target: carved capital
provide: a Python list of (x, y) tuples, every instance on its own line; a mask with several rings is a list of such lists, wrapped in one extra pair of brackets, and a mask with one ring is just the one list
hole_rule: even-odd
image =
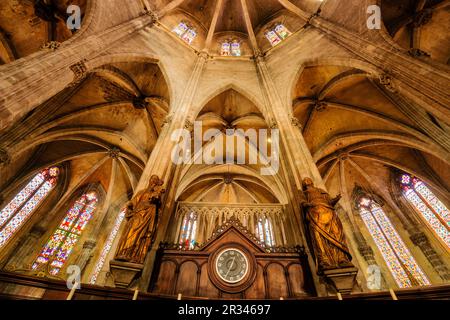
[(184, 128), (190, 131), (193, 131), (194, 129), (194, 125), (190, 120), (186, 120), (185, 123)]
[(78, 84), (82, 81), (84, 80), (87, 75), (87, 67), (85, 63), (85, 60), (83, 60), (79, 62), (71, 66), (70, 65), (70, 70), (74, 73), (74, 77), (73, 81), (70, 86), (74, 86)]
[(254, 53), (254, 60), (259, 63), (264, 62), (264, 59), (266, 55), (263, 51), (262, 53), (259, 49), (256, 49)]
[(173, 114), (168, 114), (170, 115), (167, 115), (162, 123), (161, 127), (164, 127), (166, 125), (170, 125), (172, 122), (173, 118)]
[(372, 248), (370, 246), (366, 245), (360, 245), (359, 247), (358, 245), (358, 250), (363, 257), (367, 260), (374, 257), (374, 252)]
[(56, 50), (61, 46), (61, 43), (57, 41), (50, 41), (42, 45), (40, 49), (43, 50), (55, 51)]
[(379, 80), (380, 84), (384, 86), (388, 91), (395, 93), (397, 92), (394, 82), (391, 76), (387, 73), (384, 73), (379, 75)]
[(87, 249), (91, 250), (94, 249), (96, 245), (96, 241), (94, 240), (89, 240), (85, 241), (83, 245), (83, 249)]
[(300, 129), (302, 129), (302, 125), (298, 119), (297, 117), (292, 116), (291, 118), (291, 122), (293, 126), (298, 127)]
[(411, 241), (417, 246), (422, 247), (420, 246), (430, 245), (427, 236), (422, 232), (418, 232), (410, 236)]
[(156, 12), (152, 10), (148, 10), (144, 13), (151, 18), (151, 20), (149, 24), (152, 26), (158, 22), (159, 21), (159, 17), (157, 13), (158, 12)]
[(205, 61), (211, 58), (211, 56), (205, 51), (200, 51), (202, 52), (198, 52), (197, 54), (199, 58)]

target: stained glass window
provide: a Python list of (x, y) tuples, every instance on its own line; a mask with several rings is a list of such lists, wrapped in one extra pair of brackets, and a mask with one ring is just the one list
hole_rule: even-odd
[(282, 24), (278, 24), (275, 28), (274, 30), (280, 38), (284, 40), (285, 39), (290, 35), (291, 35), (291, 32)]
[(189, 28), (186, 23), (182, 22), (178, 23), (180, 24), (172, 31), (175, 33), (180, 37), (182, 37), (185, 32), (186, 34), (186, 32)]
[(185, 22), (180, 22), (178, 26), (173, 29), (173, 32), (179, 36), (182, 40), (189, 44), (191, 44), (196, 37), (197, 36), (197, 32)]
[(59, 167), (51, 167), (40, 172), (0, 211), (0, 248), (5, 245), (8, 241), (32, 214), (38, 206), (46, 197), (56, 184), (59, 174)]
[(180, 234), (179, 243), (182, 246), (186, 248), (192, 249), (195, 247), (195, 243), (197, 228), (197, 217), (194, 213), (190, 213), (184, 217), (182, 225)]
[(59, 226), (43, 248), (41, 252), (32, 266), (33, 269), (38, 269), (46, 265), (49, 267), (49, 273), (53, 275), (57, 275), (67, 260), (80, 237), (87, 224), (91, 218), (97, 206), (98, 198), (96, 192), (90, 192), (84, 194), (74, 202), (74, 203), (68, 211), (65, 217), (61, 222)]
[(124, 219), (126, 213), (125, 209), (120, 212), (119, 213), (116, 219), (113, 227), (103, 248), (99, 258), (96, 264), (92, 275), (90, 281), (91, 284), (95, 284), (97, 280), (99, 274), (102, 269), (106, 259), (109, 253), (115, 239), (122, 223)]
[(196, 31), (192, 30), (194, 29), (190, 29), (181, 37), (186, 43), (191, 44), (197, 35)]
[(231, 54), (231, 44), (227, 41), (226, 41), (222, 43), (221, 50), (221, 55), (224, 56), (230, 56)]
[(268, 39), (272, 46), (274, 46), (281, 42), (283, 40), (290, 36), (292, 34), (282, 23), (276, 25), (273, 29), (266, 31), (265, 35), (267, 39)]
[(360, 215), (366, 226), (373, 238), (387, 265), (399, 287), (403, 288), (407, 287), (429, 285), (430, 283), (399, 235), (381, 207), (374, 201), (368, 197), (362, 197), (359, 202), (360, 206)]
[(275, 244), (273, 233), (272, 223), (271, 222), (268, 218), (264, 217), (265, 218), (259, 218), (256, 227), (256, 235), (260, 242), (264, 244), (269, 247), (273, 247)]
[(227, 40), (221, 43), (221, 55), (224, 56), (241, 56), (241, 45), (239, 41), (240, 40), (235, 39), (233, 40)]
[(241, 46), (239, 41), (235, 40), (231, 43), (231, 52), (232, 56), (241, 56)]
[(274, 46), (281, 42), (282, 40), (276, 33), (275, 31), (271, 30), (265, 33), (266, 38), (268, 39), (272, 46)]
[(450, 211), (421, 180), (408, 174), (402, 174), (400, 177), (400, 183), (405, 197), (421, 215), (428, 225), (447, 246), (450, 247)]

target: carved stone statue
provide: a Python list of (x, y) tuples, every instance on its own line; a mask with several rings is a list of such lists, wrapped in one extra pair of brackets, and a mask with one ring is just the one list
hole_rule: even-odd
[(158, 176), (154, 175), (150, 178), (148, 189), (139, 192), (127, 205), (126, 214), (127, 223), (123, 234), (120, 240), (115, 258), (116, 260), (142, 264), (149, 249), (154, 239), (158, 218), (158, 213), (161, 197), (165, 190), (162, 186), (164, 182), (158, 178)]
[(310, 238), (315, 256), (319, 274), (326, 270), (335, 269), (353, 266), (351, 262), (352, 258), (346, 243), (342, 225), (340, 220), (335, 210), (335, 206), (341, 198), (340, 194), (332, 200), (327, 192), (314, 186), (313, 181), (309, 178), (303, 179), (303, 188), (306, 198), (306, 202), (302, 203), (303, 207), (306, 212), (306, 219), (308, 226)]

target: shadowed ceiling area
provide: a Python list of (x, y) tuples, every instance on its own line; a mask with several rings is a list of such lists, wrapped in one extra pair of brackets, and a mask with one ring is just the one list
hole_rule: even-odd
[(433, 59), (447, 65), (450, 61), (450, 36), (448, 30), (448, 26), (450, 22), (450, 3), (445, 0), (400, 0), (398, 1), (382, 1), (382, 14), (385, 25), (389, 33), (397, 43), (405, 49), (409, 49), (411, 54), (417, 56), (429, 56)]
[(56, 41), (61, 43), (72, 37), (77, 30), (68, 30), (66, 23), (69, 16), (66, 11), (69, 5), (76, 5), (80, 7), (81, 11), (81, 18), (84, 17), (87, 6), (87, 0), (2, 0), (0, 3), (0, 65), (11, 62), (15, 60), (29, 55), (41, 49), (42, 46), (51, 41)]

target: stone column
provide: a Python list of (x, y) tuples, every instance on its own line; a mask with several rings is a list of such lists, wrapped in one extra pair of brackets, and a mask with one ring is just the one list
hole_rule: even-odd
[(92, 257), (92, 253), (96, 246), (98, 237), (101, 232), (101, 228), (106, 218), (107, 212), (110, 210), (112, 194), (114, 190), (118, 164), (117, 161), (120, 155), (120, 150), (116, 148), (109, 150), (109, 156), (112, 160), (111, 172), (109, 184), (107, 192), (106, 197), (103, 202), (101, 209), (99, 209), (96, 215), (96, 219), (93, 221), (94, 225), (91, 231), (88, 239), (84, 242), (82, 251), (77, 259), (75, 264), (79, 267), (83, 274), (85, 269), (85, 268), (88, 263), (90, 258)]
[(9, 259), (6, 264), (6, 269), (16, 270), (17, 269), (31, 269), (31, 265), (29, 266), (24, 264), (29, 258), (33, 250), (46, 230), (45, 228), (39, 225), (35, 225), (28, 234), (24, 235), (17, 243), (14, 250), (12, 250)]
[(83, 274), (83, 272), (88, 262), (92, 256), (92, 252), (93, 250), (96, 246), (96, 241), (91, 239), (89, 239), (84, 242), (82, 250), (75, 262), (75, 266), (76, 264), (80, 269)]
[[(195, 94), (198, 83), (204, 67), (209, 57), (205, 52), (200, 52), (189, 80), (186, 86), (183, 96), (173, 107), (171, 113), (167, 118), (162, 130), (154, 147), (135, 191), (136, 193), (146, 188), (150, 177), (154, 174), (158, 175), (165, 183), (167, 191), (164, 197), (163, 204), (160, 209), (157, 233), (152, 247), (147, 256), (143, 266), (139, 266), (135, 264), (123, 263), (114, 260), (110, 262), (116, 281), (116, 285), (124, 287), (129, 287), (134, 279), (140, 274), (140, 279), (137, 284), (139, 290), (146, 291), (148, 287), (159, 242), (164, 240), (169, 224), (171, 218), (168, 213), (173, 211), (175, 203), (174, 198), (174, 190), (170, 188), (170, 181), (176, 168), (172, 162), (171, 155), (172, 149), (177, 143), (171, 140), (171, 135), (175, 130), (184, 128), (190, 129), (191, 125), (191, 121), (187, 119), (188, 112)], [(164, 203), (171, 204), (165, 207)]]
[(89, 69), (88, 60), (103, 53), (114, 44), (147, 27), (154, 24), (156, 20), (154, 15), (144, 15), (103, 31), (77, 40), (66, 45), (63, 43), (56, 51), (42, 51), (25, 58), (0, 67), (0, 129), (5, 127), (68, 86), (71, 82), (75, 84), (84, 78)]
[[(294, 198), (291, 204), (298, 225), (297, 229), (301, 234), (302, 243), (307, 243), (303, 230), (303, 223), (299, 206), (300, 202), (300, 196), (299, 192), (302, 188), (301, 179), (305, 177), (310, 177), (319, 186), (323, 188), (325, 187), (319, 171), (314, 161), (307, 145), (293, 118), (290, 112), (290, 106), (285, 106), (277, 91), (272, 78), (262, 54), (256, 51), (255, 56), (255, 61), (261, 86), (265, 95), (266, 106), (272, 106), (266, 110), (273, 123), (270, 127), (279, 129), (280, 135), (280, 146), (284, 153), (287, 169), (291, 179), (293, 178), (296, 186), (296, 190), (292, 190)], [(313, 279), (319, 296), (326, 295), (326, 290), (323, 284), (321, 284), (319, 277), (313, 272)], [(311, 270), (315, 270), (315, 267), (309, 247), (305, 248)]]
[(427, 236), (422, 232), (418, 231), (410, 236), (411, 241), (417, 246), (419, 247), (442, 280), (446, 281), (450, 281), (450, 274), (448, 269), (434, 249), (431, 245)]

